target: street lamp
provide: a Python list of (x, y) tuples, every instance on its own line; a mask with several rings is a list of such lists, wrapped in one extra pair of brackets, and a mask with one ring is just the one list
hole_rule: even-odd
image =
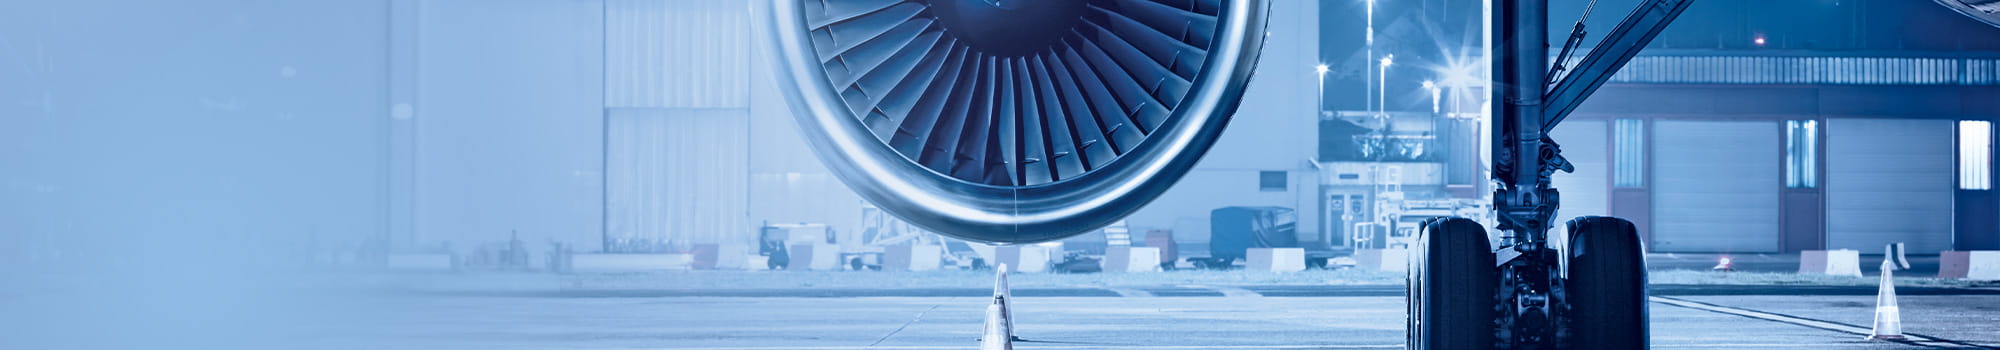
[(1389, 54), (1380, 59), (1380, 71), (1378, 74), (1378, 80), (1379, 88), (1377, 96), (1378, 98), (1378, 116), (1386, 116), (1386, 71), (1393, 63), (1393, 54)]
[(1317, 88), (1315, 118), (1321, 118), (1325, 112), (1324, 99), (1324, 80), (1325, 74), (1329, 72), (1329, 67), (1325, 64), (1319, 64), (1314, 68), (1318, 76), (1318, 83)]
[[(1375, 33), (1374, 32), (1373, 17), (1375, 0), (1366, 0), (1366, 20), (1367, 26), (1365, 34), (1365, 39), (1366, 53), (1365, 60), (1372, 60), (1376, 58), (1373, 54)], [(1365, 80), (1363, 80), (1364, 88), (1364, 92), (1367, 92)], [(1366, 73), (1364, 65), (1364, 75)]]
[(1432, 99), (1432, 111), (1434, 115), (1440, 112), (1440, 107), (1441, 89), (1433, 80), (1426, 80), (1422, 82), (1422, 87), (1426, 89), (1430, 92)]

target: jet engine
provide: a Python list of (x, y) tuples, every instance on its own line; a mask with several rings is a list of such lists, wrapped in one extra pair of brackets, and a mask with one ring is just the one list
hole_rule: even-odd
[(1149, 203), (1184, 175), (1216, 141), (1237, 106), (1254, 69), (1262, 43), (1268, 6), (1265, 0), (766, 0), (764, 25), (779, 80), (805, 137), (823, 163), (858, 195), (911, 224), (952, 237), (992, 243), (1025, 243), (1059, 239), (1104, 227)]

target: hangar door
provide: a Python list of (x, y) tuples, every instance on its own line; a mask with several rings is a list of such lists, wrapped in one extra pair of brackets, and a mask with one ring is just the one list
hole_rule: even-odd
[(1557, 173), (1552, 176), (1552, 183), (1560, 190), (1561, 200), (1557, 220), (1564, 222), (1577, 216), (1608, 216), (1609, 163), (1608, 122), (1600, 120), (1573, 120), (1561, 123), (1550, 133), (1550, 137), (1559, 142), (1564, 157), (1574, 165), (1575, 173)]
[(1662, 120), (1655, 123), (1653, 211), (1654, 233), (1650, 249), (1657, 252), (1775, 252), (1779, 250), (1778, 203), (1780, 172), (1780, 131), (1778, 121), (1684, 121)]
[(607, 112), (605, 225), (608, 239), (647, 246), (657, 243), (753, 243), (755, 229), (748, 227), (748, 150), (747, 109), (653, 108), (609, 108)]
[(1561, 123), (1550, 133), (1550, 137), (1557, 141), (1561, 147), (1563, 156), (1575, 166), (1575, 173), (1555, 173), (1550, 180), (1560, 190), (1561, 204), (1554, 220), (1554, 230), (1561, 231), (1566, 229), (1564, 223), (1573, 218), (1581, 216), (1609, 216), (1609, 210), (1609, 136), (1608, 122), (1601, 120), (1569, 120)]
[(1868, 253), (1880, 252), (1887, 243), (1904, 242), (1910, 252), (1926, 254), (1951, 249), (1954, 205), (1954, 123), (1948, 120), (1829, 119), (1826, 133), (1826, 245), (1828, 249), (1853, 249)]

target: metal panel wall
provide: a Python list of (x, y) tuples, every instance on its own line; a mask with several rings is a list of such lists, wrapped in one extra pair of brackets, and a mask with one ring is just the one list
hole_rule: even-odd
[(1837, 57), (1815, 56), (1646, 56), (1635, 58), (1612, 78), (1611, 82), (1626, 83), (1780, 84), (1924, 85), (2000, 85), (2000, 60), (1989, 57)]
[(1876, 253), (1887, 243), (1904, 242), (1912, 253), (1928, 254), (1951, 249), (1955, 182), (1953, 121), (1946, 120), (1871, 119), (1829, 119), (1827, 129), (1826, 229), (1828, 249), (1853, 249)]
[(1721, 252), (1742, 253), (1779, 251), (1778, 194), (1780, 186), (1779, 127), (1776, 121), (1688, 121), (1662, 120), (1655, 123), (1654, 229), (1652, 250), (1658, 252)]
[(681, 243), (753, 243), (751, 229), (747, 227), (748, 187), (747, 109), (635, 109), (619, 108), (608, 110), (606, 230), (609, 239), (643, 239)]
[(494, 0), (424, 0), (418, 10), (415, 101), (411, 115), (414, 123), (414, 197), (415, 243), (428, 246), (449, 242), (457, 248), (507, 240), (513, 231), (526, 242), (558, 241), (586, 248), (597, 244), (602, 232), (602, 163), (603, 135), (602, 3), (595, 1)]
[(645, 239), (681, 243), (752, 243), (755, 236), (747, 215), (751, 193), (750, 102), (753, 33), (748, 2), (696, 0), (606, 0), (605, 5), (605, 98), (607, 125), (606, 238)]
[(1554, 236), (1567, 240), (1566, 221), (1579, 216), (1609, 216), (1609, 195), (1610, 181), (1609, 147), (1607, 134), (1609, 123), (1601, 120), (1570, 120), (1559, 124), (1549, 135), (1560, 143), (1564, 157), (1574, 165), (1575, 172), (1553, 174), (1551, 181), (1560, 190), (1561, 204), (1555, 217)]
[(611, 107), (741, 108), (748, 105), (749, 77), (753, 41), (748, 1), (684, 0), (608, 0), (605, 4), (605, 26), (606, 106)]
[(1608, 122), (1600, 120), (1573, 120), (1561, 123), (1549, 135), (1562, 146), (1563, 156), (1575, 166), (1575, 173), (1558, 173), (1552, 176), (1553, 183), (1560, 191), (1562, 202), (1556, 217), (1559, 222), (1580, 216), (1609, 216), (1609, 167)]

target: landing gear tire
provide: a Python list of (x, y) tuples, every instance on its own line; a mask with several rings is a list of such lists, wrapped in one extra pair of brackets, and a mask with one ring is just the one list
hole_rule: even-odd
[(1409, 270), (1407, 301), (1410, 315), (1407, 338), (1409, 349), (1485, 349), (1495, 347), (1494, 323), (1496, 282), (1495, 261), (1483, 226), (1471, 220), (1462, 218), (1444, 218), (1426, 223), (1414, 249)]
[(1645, 268), (1638, 233), (1632, 223), (1619, 217), (1579, 217), (1567, 222), (1570, 241), (1565, 253), (1569, 261), (1567, 279), (1570, 322), (1572, 339), (1571, 349), (1646, 349), (1648, 345), (1648, 317)]

